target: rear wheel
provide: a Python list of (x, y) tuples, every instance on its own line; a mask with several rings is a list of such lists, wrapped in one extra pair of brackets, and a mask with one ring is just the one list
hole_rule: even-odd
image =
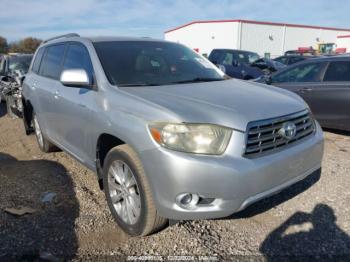
[(134, 236), (144, 236), (155, 232), (165, 226), (167, 219), (160, 217), (157, 213), (149, 183), (145, 174), (142, 164), (137, 155), (129, 145), (122, 145), (112, 149), (106, 156), (103, 172), (103, 177), (104, 189), (108, 205), (114, 218), (119, 226), (128, 234)]
[(32, 118), (35, 134), (39, 147), (41, 151), (47, 153), (52, 152), (57, 150), (57, 147), (50, 142), (45, 136), (42, 132), (41, 128), (38, 121), (36, 114), (33, 111), (33, 116)]

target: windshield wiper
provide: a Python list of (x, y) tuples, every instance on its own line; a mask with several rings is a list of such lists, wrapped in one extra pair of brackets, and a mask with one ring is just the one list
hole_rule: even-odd
[(160, 84), (148, 83), (129, 83), (127, 84), (119, 84), (116, 86), (121, 87), (130, 87), (145, 86), (157, 86)]
[(173, 82), (171, 82), (171, 84), (175, 84), (190, 83), (204, 82), (221, 81), (225, 80), (225, 78), (209, 78), (197, 77), (199, 78), (194, 78), (189, 80), (185, 80)]

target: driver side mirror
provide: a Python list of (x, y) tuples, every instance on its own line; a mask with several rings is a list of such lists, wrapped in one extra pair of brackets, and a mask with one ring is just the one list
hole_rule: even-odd
[(67, 70), (63, 70), (60, 77), (60, 81), (63, 85), (67, 86), (80, 88), (81, 87), (87, 87), (91, 86), (91, 81), (90, 83), (89, 77), (87, 73), (84, 69), (65, 69)]

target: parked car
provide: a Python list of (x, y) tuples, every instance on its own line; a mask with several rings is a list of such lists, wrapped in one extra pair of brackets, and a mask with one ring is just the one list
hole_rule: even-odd
[(277, 61), (272, 60), (267, 58), (261, 58), (250, 64), (251, 67), (255, 67), (259, 69), (264, 73), (262, 74), (268, 75), (275, 72), (280, 70), (286, 67), (287, 66)]
[(315, 56), (310, 56), (292, 55), (283, 55), (285, 56), (281, 56), (274, 59), (273, 60), (283, 64), (288, 65), (294, 64), (305, 60), (311, 58), (315, 58)]
[(0, 101), (6, 101), (7, 109), (7, 113), (12, 117), (21, 117), (23, 107), (22, 106), (22, 82), (29, 68), (33, 55), (31, 54), (17, 54), (15, 55), (4, 55), (0, 61)]
[(225, 73), (229, 76), (235, 78), (247, 80), (257, 78), (264, 74), (261, 70), (256, 67), (253, 67), (250, 65), (261, 57), (258, 54), (251, 52), (239, 50), (227, 49), (213, 49), (209, 56), (209, 60), (214, 64), (219, 66), (224, 69)]
[(202, 219), (224, 217), (243, 209), (254, 202), (278, 192), (311, 174), (320, 170), (323, 152), (323, 139), (322, 130), (310, 113), (306, 104), (301, 98), (293, 93), (274, 87), (232, 79), (226, 80), (224, 74), (214, 65), (191, 49), (176, 43), (144, 38), (83, 38), (73, 33), (45, 41), (38, 49), (23, 85), (25, 125), (27, 134), (34, 130), (41, 151), (47, 152), (59, 147), (74, 157), (87, 167), (96, 172), (113, 216), (121, 228), (131, 235), (146, 235), (158, 230), (167, 223), (167, 219), (177, 220)]
[(323, 127), (345, 130), (350, 130), (350, 56), (331, 56), (312, 59), (293, 65), (269, 77), (262, 77), (256, 81), (280, 87), (294, 92), (300, 95), (309, 105), (316, 118)]

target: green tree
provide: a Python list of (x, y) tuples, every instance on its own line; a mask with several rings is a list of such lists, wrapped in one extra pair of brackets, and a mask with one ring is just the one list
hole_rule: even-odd
[(8, 44), (6, 38), (5, 38), (1, 36), (0, 37), (0, 54), (3, 53), (7, 53), (8, 48)]
[(9, 50), (9, 52), (28, 53), (34, 53), (35, 51), (38, 47), (41, 44), (42, 40), (35, 38), (31, 37), (27, 37), (17, 42), (11, 44)]

